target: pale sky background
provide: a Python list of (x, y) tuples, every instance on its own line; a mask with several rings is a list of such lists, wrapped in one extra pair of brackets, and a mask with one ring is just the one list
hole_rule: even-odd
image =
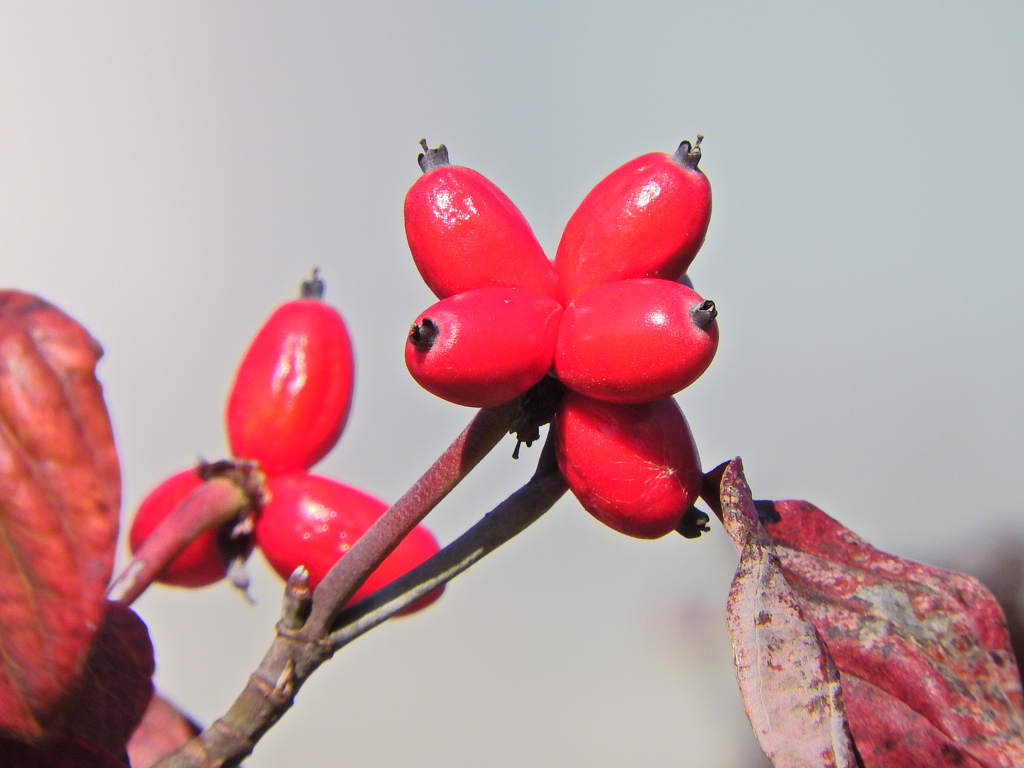
[[(715, 192), (711, 228), (690, 275), (720, 310), (721, 347), (710, 372), (679, 396), (708, 468), (739, 454), (759, 498), (809, 498), (882, 549), (932, 560), (987, 529), (1020, 522), (1024, 496), (1021, 390), (1024, 268), (1024, 6), (1019, 2), (464, 2), (288, 3), (232, 0), (60, 3), (3, 1), (0, 5), (0, 285), (38, 292), (83, 322), (107, 349), (101, 371), (122, 457), (126, 516), (152, 485), (196, 458), (225, 455), (221, 410), (234, 367), (261, 322), (317, 264), (354, 337), (359, 375), (353, 417), (340, 445), (317, 469), (394, 501), (460, 430), (471, 413), (421, 391), (405, 371), (401, 352), (408, 323), (433, 300), (412, 266), (401, 225), (402, 196), (416, 178), (417, 140), (448, 144), (453, 161), (486, 174), (517, 202), (551, 255), (565, 221), (590, 187), (621, 162), (704, 133), (704, 168)], [(719, 526), (701, 540), (634, 541), (609, 531), (567, 499), (533, 528), (456, 581), (432, 610), (364, 636), (317, 673), (254, 754), (249, 766), (453, 766), (748, 767), (751, 739), (734, 690), (722, 608), (736, 557)], [(223, 713), (270, 642), (281, 586), (256, 557), (251, 566), (258, 606), (249, 608), (224, 585), (197, 592), (154, 589), (136, 605), (155, 638), (159, 688), (205, 723)], [(428, 521), (443, 541), (450, 540), (529, 477), (537, 450), (513, 463), (509, 440)]]

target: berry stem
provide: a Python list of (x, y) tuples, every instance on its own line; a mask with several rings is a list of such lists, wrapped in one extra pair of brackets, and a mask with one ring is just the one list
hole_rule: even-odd
[(721, 521), (723, 517), (723, 513), (721, 495), (721, 487), (722, 479), (731, 462), (727, 461), (719, 465), (710, 471), (705, 473), (700, 494), (701, 499), (710, 507), (712, 511)]
[(312, 639), (326, 634), (342, 608), (370, 574), (397, 545), (497, 444), (507, 432), (519, 409), (519, 399), (503, 405), (481, 409), (462, 433), (411, 488), (365, 533), (325, 576), (314, 592), (312, 614), (302, 632), (304, 639)]
[(200, 535), (219, 526), (235, 522), (259, 503), (237, 478), (228, 475), (211, 477), (182, 501), (160, 524), (138, 549), (132, 559), (108, 588), (107, 597), (129, 607), (183, 550)]
[(465, 533), (421, 565), (364, 599), (340, 613), (329, 641), (335, 651), (398, 613), (461, 573), (535, 522), (563, 496), (569, 488), (555, 461), (554, 443), (550, 431), (534, 474), (529, 481), (486, 515)]

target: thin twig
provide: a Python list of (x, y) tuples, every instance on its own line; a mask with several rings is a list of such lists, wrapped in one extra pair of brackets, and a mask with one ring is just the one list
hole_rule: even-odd
[(312, 612), (299, 637), (307, 641), (325, 637), (338, 614), (363, 582), (397, 545), (487, 454), (507, 433), (519, 409), (519, 400), (499, 406), (481, 409), (463, 432), (413, 487), (402, 496), (351, 548), (326, 575), (314, 591)]
[(335, 651), (409, 606), (461, 573), (488, 554), (527, 528), (552, 507), (569, 489), (554, 460), (553, 443), (549, 435), (538, 464), (537, 470), (531, 480), (486, 515), (464, 534), (418, 567), (339, 614), (336, 631), (330, 635), (330, 644)]

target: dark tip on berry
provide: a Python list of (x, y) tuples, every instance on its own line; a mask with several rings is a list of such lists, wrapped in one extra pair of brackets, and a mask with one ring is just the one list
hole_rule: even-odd
[(708, 514), (694, 507), (690, 507), (683, 516), (679, 524), (676, 528), (676, 531), (686, 538), (693, 539), (698, 538), (704, 533), (710, 532), (709, 522), (710, 518)]
[(433, 149), (428, 148), (426, 139), (421, 139), (420, 144), (424, 152), (418, 155), (418, 163), (423, 173), (425, 174), (438, 168), (449, 166), (450, 164), (447, 147), (442, 144)]
[(300, 298), (305, 299), (314, 299), (318, 300), (322, 299), (325, 287), (324, 283), (319, 276), (320, 269), (314, 266), (310, 280), (303, 281), (300, 287)]
[(440, 329), (436, 323), (429, 318), (423, 318), (422, 323), (413, 325), (410, 330), (409, 337), (410, 342), (418, 349), (422, 351), (426, 351), (432, 348), (439, 334)]
[(716, 318), (718, 313), (713, 301), (706, 300), (691, 310), (691, 316), (695, 325), (703, 330), (707, 330)]
[(697, 170), (701, 155), (700, 144), (704, 137), (698, 133), (696, 140), (693, 144), (686, 140), (682, 141), (677, 150), (673, 156), (673, 160), (678, 164), (686, 168)]

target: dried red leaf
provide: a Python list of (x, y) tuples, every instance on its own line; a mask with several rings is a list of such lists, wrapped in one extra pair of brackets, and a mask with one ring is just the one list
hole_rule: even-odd
[(804, 768), (811, 765), (823, 768), (853, 768), (857, 763), (839, 688), (838, 674), (813, 626), (805, 619), (800, 606), (782, 573), (770, 539), (763, 533), (738, 460), (725, 467), (720, 486), (719, 510), (725, 527), (741, 555), (726, 609), (738, 680), (748, 717), (764, 752), (777, 768)]
[(177, 750), (180, 746), (200, 733), (201, 728), (161, 696), (154, 694), (142, 721), (129, 740), (127, 747), (131, 768), (148, 768), (164, 757)]
[(976, 578), (990, 590), (1004, 613), (1013, 653), (1016, 659), (1024, 659), (1024, 531), (1010, 527), (1000, 530), (994, 530), (982, 537), (958, 541), (953, 563), (955, 569)]
[[(706, 475), (705, 497), (714, 506), (743, 555), (737, 579), (747, 570), (757, 573), (760, 583), (744, 595), (746, 603), (735, 607), (748, 626), (737, 651), (738, 664), (765, 640), (750, 631), (749, 625), (776, 625), (775, 613), (793, 614), (792, 597), (817, 631), (839, 673), (841, 696), (859, 755), (867, 768), (966, 766), (972, 768), (1024, 765), (1024, 696), (1004, 617), (994, 597), (976, 579), (895, 557), (875, 549), (813, 505), (798, 501), (752, 503), (737, 460)], [(746, 705), (757, 730), (759, 708), (771, 715), (786, 703), (786, 693), (759, 682), (743, 689)], [(803, 633), (786, 628), (769, 651), (804, 641)], [(777, 606), (777, 611), (762, 617), (758, 601)], [(785, 730), (791, 726), (772, 721), (772, 729)], [(787, 588), (777, 583), (780, 572)]]
[[(808, 502), (784, 501), (762, 507), (773, 521), (764, 526), (772, 538), (785, 575), (808, 616), (826, 642), (840, 674), (854, 736), (867, 765), (935, 766), (976, 764), (985, 767), (1024, 765), (1024, 695), (1001, 608), (988, 590), (971, 577), (908, 561), (879, 551)], [(909, 740), (923, 746), (912, 762), (901, 757)]]
[(853, 734), (865, 766), (869, 768), (981, 768), (982, 764), (969, 757), (936, 727), (901, 701), (855, 676), (841, 673), (843, 696)]
[(111, 574), (117, 531), (120, 489), (119, 469), (110, 424), (94, 368), (103, 351), (87, 331), (60, 310), (37, 297), (15, 291), (0, 291), (0, 726), (24, 737), (38, 737), (60, 720), (60, 702), (82, 670), (88, 648), (105, 611), (104, 591)]

